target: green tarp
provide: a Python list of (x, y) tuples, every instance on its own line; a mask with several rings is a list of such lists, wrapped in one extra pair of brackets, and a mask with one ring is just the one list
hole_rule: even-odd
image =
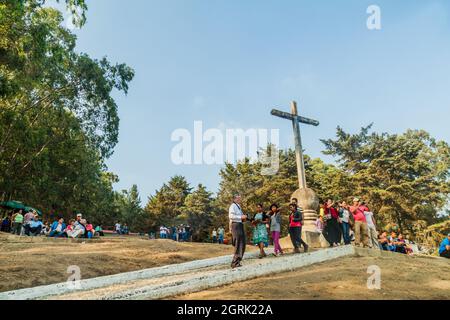
[(42, 216), (42, 212), (41, 211), (36, 209), (29, 206), (24, 205), (22, 202), (18, 201), (7, 201), (5, 202), (0, 202), (0, 207), (2, 207), (8, 209), (22, 209), (27, 211), (30, 210), (34, 210), (39, 214), (37, 215)]

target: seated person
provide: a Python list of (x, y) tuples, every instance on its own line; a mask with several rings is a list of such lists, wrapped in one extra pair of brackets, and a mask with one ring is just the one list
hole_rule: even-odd
[(121, 234), (126, 235), (130, 234), (129, 233), (129, 229), (127, 225), (128, 224), (124, 224), (121, 229)]
[(387, 232), (382, 232), (384, 233), (381, 233), (378, 240), (381, 248), (385, 251), (389, 251), (389, 241), (387, 236)]
[(74, 228), (72, 235), (72, 238), (82, 238), (87, 236), (86, 231), (86, 219), (83, 219), (75, 221)]
[(67, 237), (71, 238), (75, 238), (77, 236), (74, 234), (75, 228), (75, 220), (73, 219), (72, 218), (69, 222), (69, 223), (64, 231)]
[(407, 254), (407, 245), (405, 239), (404, 239), (402, 234), (399, 234), (399, 235), (396, 242), (394, 243), (396, 247), (396, 248), (395, 252), (405, 254)]
[(396, 252), (396, 248), (397, 236), (395, 232), (392, 232), (390, 236), (388, 238), (388, 247), (389, 251)]
[(35, 236), (40, 235), (41, 231), (43, 227), (43, 223), (39, 220), (39, 216), (37, 214), (32, 221), (28, 224), (25, 227), (25, 234), (29, 236)]
[(59, 218), (59, 220), (53, 222), (53, 223), (50, 228), (49, 237), (63, 237), (67, 236), (65, 233), (66, 225), (64, 224), (64, 220), (63, 218)]
[(86, 235), (88, 239), (92, 239), (94, 237), (95, 233), (95, 231), (93, 225), (88, 222), (90, 221), (86, 221), (85, 227), (86, 233)]
[(42, 229), (41, 234), (42, 235), (48, 236), (50, 232), (51, 228), (48, 222), (45, 222)]
[(95, 229), (95, 232), (100, 236), (104, 236), (104, 233), (102, 228), (99, 224)]
[(2, 221), (0, 231), (5, 232), (11, 232), (12, 217), (12, 213), (9, 213)]
[(445, 239), (441, 242), (439, 249), (439, 253), (440, 257), (449, 258), (450, 260), (450, 232)]

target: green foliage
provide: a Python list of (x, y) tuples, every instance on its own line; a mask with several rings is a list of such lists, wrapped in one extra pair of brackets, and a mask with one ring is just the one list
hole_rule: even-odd
[(130, 230), (134, 232), (138, 231), (142, 232), (146, 232), (144, 224), (145, 220), (145, 216), (144, 211), (141, 206), (141, 202), (137, 186), (133, 185), (130, 190), (124, 190), (120, 193), (116, 195), (117, 206), (119, 209), (119, 214), (116, 220), (129, 225)]
[(144, 209), (148, 217), (148, 221), (147, 225), (149, 229), (157, 230), (155, 229), (161, 225), (165, 225), (168, 226), (176, 224), (180, 221), (179, 216), (183, 213), (182, 208), (184, 205), (186, 197), (190, 194), (192, 189), (184, 177), (180, 176), (173, 176), (168, 183), (163, 185), (160, 190), (156, 191), (155, 195), (149, 197), (148, 203)]
[(191, 226), (194, 226), (192, 235), (194, 241), (201, 241), (207, 238), (209, 233), (209, 230), (212, 226), (214, 215), (214, 211), (212, 194), (206, 190), (206, 189), (203, 185), (199, 184), (196, 190), (187, 196), (185, 200), (184, 205), (181, 209), (182, 214), (178, 217), (183, 221)]
[(369, 133), (371, 126), (363, 128), (360, 133), (352, 135), (347, 133), (341, 128), (337, 128), (337, 138), (323, 141), (326, 148), (325, 154), (337, 156), (341, 168), (349, 178), (352, 188), (351, 195), (360, 196), (367, 201), (377, 215), (380, 226), (389, 227), (396, 225), (402, 230), (414, 234), (431, 224), (439, 221), (438, 213), (443, 209), (447, 202), (450, 191), (449, 175), (450, 171), (450, 147), (445, 141), (437, 141), (424, 131), (418, 130), (409, 130), (405, 133), (400, 135)]
[[(111, 155), (117, 142), (119, 121), (116, 103), (112, 97), (113, 91), (128, 92), (128, 85), (135, 72), (124, 64), (112, 64), (105, 58), (99, 60), (90, 58), (87, 54), (80, 54), (75, 51), (76, 36), (61, 25), (63, 19), (61, 13), (53, 8), (43, 6), (45, 1), (32, 0), (23, 2), (15, 1), (0, 1), (0, 200), (16, 199), (32, 204), (46, 213), (68, 216), (79, 210), (90, 219), (105, 223), (118, 214), (116, 206), (117, 196), (111, 187), (118, 177), (106, 172), (104, 160)], [(66, 0), (69, 7), (79, 13), (78, 22), (81, 26), (85, 19), (86, 3), (81, 0)]]

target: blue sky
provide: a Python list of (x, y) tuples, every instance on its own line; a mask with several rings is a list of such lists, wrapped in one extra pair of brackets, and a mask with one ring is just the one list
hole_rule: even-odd
[[(450, 128), (448, 121), (450, 102), (450, 1), (430, 1), (367, 1), (361, 0), (331, 1), (203, 0), (90, 0), (87, 25), (78, 31), (78, 50), (99, 58), (105, 55), (112, 61), (125, 62), (135, 69), (136, 75), (127, 97), (117, 95), (121, 118), (119, 142), (112, 157), (107, 162), (110, 170), (120, 176), (116, 189), (129, 188), (133, 183), (138, 185), (143, 201), (173, 175), (182, 173), (192, 185), (203, 183), (212, 191), (217, 191), (220, 165), (173, 165), (170, 156), (175, 143), (169, 140), (174, 129), (185, 128), (192, 131), (194, 121), (201, 120), (206, 128), (255, 128), (280, 129), (281, 148), (292, 146), (293, 136), (290, 124), (286, 121), (272, 117), (269, 112), (274, 106), (289, 111), (290, 100), (296, 100), (303, 115), (317, 119), (322, 123), (319, 127), (302, 126), (303, 143), (307, 153), (314, 157), (321, 157), (330, 163), (333, 159), (322, 156), (323, 145), (318, 139), (334, 137), (337, 125), (354, 133), (362, 126), (374, 122), (374, 130), (400, 134), (409, 128), (428, 130), (435, 138), (450, 141)], [(371, 3), (381, 7), (382, 30), (368, 31), (366, 9)]]

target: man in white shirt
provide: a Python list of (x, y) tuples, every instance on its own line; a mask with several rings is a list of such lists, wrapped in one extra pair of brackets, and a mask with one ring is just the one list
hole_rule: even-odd
[(365, 211), (364, 213), (367, 223), (369, 243), (369, 248), (379, 249), (378, 234), (375, 223), (374, 219), (373, 212), (369, 211)]
[(243, 214), (240, 204), (241, 204), (241, 199), (240, 195), (235, 195), (232, 203), (229, 209), (229, 213), (230, 227), (232, 235), (232, 243), (235, 249), (235, 250), (231, 266), (233, 268), (241, 267), (241, 262), (245, 252), (246, 240), (244, 227), (243, 222), (247, 221), (247, 215)]

